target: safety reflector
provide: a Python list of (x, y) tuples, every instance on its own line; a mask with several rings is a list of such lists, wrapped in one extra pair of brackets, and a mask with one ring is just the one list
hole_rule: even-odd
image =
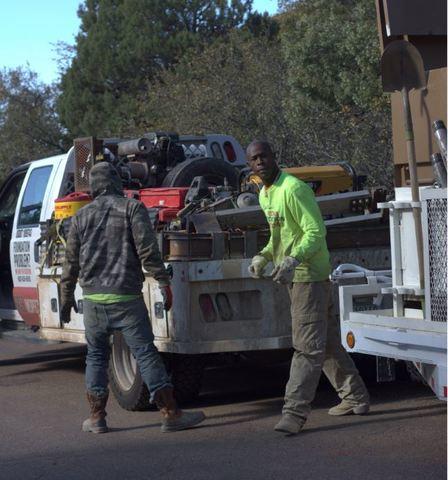
[(205, 322), (216, 322), (217, 318), (216, 310), (215, 309), (212, 298), (209, 294), (201, 294), (199, 297), (199, 303), (202, 313)]
[(233, 313), (231, 305), (229, 300), (226, 294), (224, 293), (218, 293), (215, 298), (219, 314), (223, 321), (231, 321), (233, 318)]
[(223, 146), (228, 160), (230, 162), (234, 162), (236, 159), (236, 153), (233, 146), (231, 142), (227, 141), (226, 141)]
[(346, 340), (347, 346), (351, 349), (353, 349), (355, 345), (355, 337), (352, 331), (348, 332), (346, 336)]
[(448, 395), (448, 390), (447, 386), (445, 386), (443, 387), (444, 397), (446, 398)]

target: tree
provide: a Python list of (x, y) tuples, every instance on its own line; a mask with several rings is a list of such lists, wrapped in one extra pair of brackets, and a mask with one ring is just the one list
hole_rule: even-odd
[(125, 133), (126, 119), (132, 117), (138, 104), (137, 98), (159, 71), (173, 66), (187, 50), (200, 48), (215, 38), (228, 33), (233, 28), (242, 25), (251, 9), (252, 0), (218, 0), (207, 1), (203, 0), (85, 0), (78, 12), (82, 24), (76, 39), (76, 53), (70, 66), (61, 78), (61, 94), (58, 105), (63, 123), (73, 135), (116, 135)]
[(4, 69), (0, 73), (0, 178), (5, 177), (10, 169), (22, 163), (54, 154), (65, 152), (68, 145), (68, 140), (60, 124), (55, 109), (55, 99), (58, 91), (54, 86), (42, 84), (38, 79), (37, 74), (28, 69), (19, 68), (10, 70)]
[(148, 86), (147, 94), (140, 103), (141, 109), (138, 116), (140, 123), (133, 126), (132, 131), (167, 130), (198, 134), (211, 133), (225, 133), (235, 136), (241, 143), (246, 144), (256, 137), (270, 138), (277, 151), (284, 154), (291, 140), (285, 120), (283, 101), (285, 88), (283, 64), (281, 59), (279, 42), (270, 38), (272, 29), (268, 27), (266, 36), (254, 36), (247, 32), (235, 31), (224, 40), (213, 43), (200, 54), (186, 57), (173, 69), (165, 69), (160, 75), (157, 82)]
[(348, 161), (361, 169), (367, 171), (374, 182), (391, 185), (392, 179), (390, 112), (387, 97), (382, 94), (380, 83), (379, 58), (380, 54), (376, 26), (375, 5), (371, 0), (303, 0), (298, 2), (284, 2), (285, 13), (281, 36), (287, 74), (289, 95), (286, 99), (289, 125), (296, 139), (296, 149), (293, 156), (297, 163)]

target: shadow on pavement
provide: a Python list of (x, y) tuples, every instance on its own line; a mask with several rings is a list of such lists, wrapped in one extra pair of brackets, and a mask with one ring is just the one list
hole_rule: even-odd
[(0, 361), (0, 366), (9, 366), (42, 363), (60, 359), (61, 360), (71, 357), (81, 357), (85, 356), (86, 350), (85, 346), (81, 345), (73, 347), (73, 346), (62, 349), (54, 350), (41, 351), (19, 356), (15, 358), (7, 358)]

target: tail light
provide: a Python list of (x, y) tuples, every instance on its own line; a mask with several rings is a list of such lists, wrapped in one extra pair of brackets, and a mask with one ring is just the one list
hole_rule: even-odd
[(209, 323), (216, 322), (217, 318), (217, 314), (211, 296), (208, 294), (201, 294), (199, 297), (199, 304), (205, 321)]
[(223, 293), (218, 293), (216, 296), (216, 303), (218, 310), (219, 314), (223, 321), (231, 321), (233, 317), (233, 311), (229, 300), (227, 295)]
[(236, 153), (233, 146), (231, 142), (227, 141), (226, 141), (223, 146), (225, 152), (228, 160), (230, 162), (234, 162), (236, 159)]

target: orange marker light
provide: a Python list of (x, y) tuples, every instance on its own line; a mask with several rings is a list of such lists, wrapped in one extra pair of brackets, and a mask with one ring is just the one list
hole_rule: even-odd
[(355, 344), (355, 337), (353, 333), (351, 331), (347, 333), (346, 338), (346, 342), (349, 348), (352, 349), (354, 348)]

